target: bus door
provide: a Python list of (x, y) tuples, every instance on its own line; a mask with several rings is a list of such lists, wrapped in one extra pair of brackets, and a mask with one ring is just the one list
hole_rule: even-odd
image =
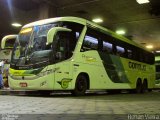
[(70, 89), (71, 87), (71, 79), (72, 73), (70, 69), (71, 67), (71, 63), (69, 58), (72, 56), (72, 55), (71, 47), (70, 42), (71, 44), (70, 39), (72, 37), (68, 36), (71, 34), (68, 32), (61, 32), (63, 31), (56, 33), (56, 38), (53, 40), (56, 40), (52, 43), (54, 43), (55, 53), (54, 51), (55, 57), (55, 63), (56, 61), (55, 67), (56, 71), (55, 69), (55, 84), (54, 88), (57, 89)]

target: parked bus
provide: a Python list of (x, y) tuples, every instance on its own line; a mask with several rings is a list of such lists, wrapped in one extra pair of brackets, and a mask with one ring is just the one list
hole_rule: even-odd
[(155, 77), (154, 54), (153, 54), (134, 42), (122, 36), (120, 36), (109, 30), (103, 27), (84, 19), (75, 17), (57, 17), (59, 18), (54, 18), (42, 20), (28, 24), (23, 27), (19, 33), (14, 46), (12, 54), (10, 67), (9, 72), (9, 85), (12, 89), (35, 90), (43, 90), (47, 91), (58, 90), (67, 90), (71, 91), (75, 95), (84, 95), (87, 90), (117, 90), (122, 89), (131, 90), (140, 93), (145, 91), (154, 87)]
[(11, 57), (11, 56), (13, 45), (17, 36), (18, 35), (6, 35), (6, 36), (2, 38), (1, 42), (0, 57), (0, 61), (1, 65), (0, 63), (1, 75), (1, 83), (2, 81), (1, 85), (5, 87), (8, 87), (8, 73)]
[(156, 75), (155, 86), (156, 90), (158, 88), (160, 88), (160, 54), (156, 54), (155, 57), (155, 61), (156, 71)]

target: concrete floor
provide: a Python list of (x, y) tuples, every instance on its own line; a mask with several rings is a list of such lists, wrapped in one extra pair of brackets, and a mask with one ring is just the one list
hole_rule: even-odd
[(16, 118), (23, 120), (30, 120), (34, 119), (39, 120), (91, 120), (106, 120), (108, 117), (108, 120), (126, 120), (128, 119), (133, 120), (133, 118), (139, 119), (137, 117), (141, 117), (145, 119), (145, 117), (151, 118), (155, 117), (160, 120), (160, 92), (158, 91), (154, 91), (149, 93), (141, 94), (129, 94), (125, 93), (117, 94), (108, 94), (103, 92), (93, 93), (88, 93), (86, 96), (78, 97), (73, 96), (67, 93), (63, 94), (58, 94), (56, 93), (49, 96), (31, 95), (26, 95), (22, 93), (24, 92), (19, 93), (22, 95), (17, 94), (7, 95), (0, 95), (0, 120), (6, 118), (14, 118), (13, 120)]

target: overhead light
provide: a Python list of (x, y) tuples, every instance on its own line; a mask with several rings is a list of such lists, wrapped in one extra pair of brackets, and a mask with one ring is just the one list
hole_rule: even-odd
[(149, 3), (151, 1), (147, 0), (135, 0), (140, 4)]
[(17, 27), (21, 27), (22, 25), (18, 23), (12, 23), (12, 26)]
[(126, 33), (125, 30), (117, 30), (116, 33), (122, 35), (124, 35)]
[(153, 45), (147, 45), (146, 48), (151, 49), (153, 48)]
[(96, 23), (102, 23), (104, 21), (102, 19), (98, 18), (91, 20)]
[(156, 50), (156, 53), (160, 53), (159, 49), (157, 52)]

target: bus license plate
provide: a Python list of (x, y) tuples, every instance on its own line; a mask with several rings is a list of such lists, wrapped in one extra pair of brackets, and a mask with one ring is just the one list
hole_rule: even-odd
[(27, 87), (27, 83), (23, 82), (21, 84), (20, 82), (20, 87)]

